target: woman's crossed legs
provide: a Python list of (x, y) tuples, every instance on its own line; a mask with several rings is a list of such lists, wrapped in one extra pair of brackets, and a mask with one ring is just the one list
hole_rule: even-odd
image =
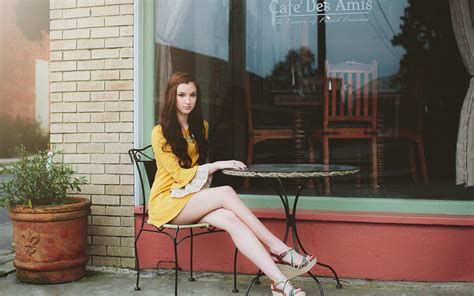
[[(269, 277), (272, 281), (277, 282), (286, 280), (285, 276), (276, 265), (269, 254), (265, 249), (262, 243), (269, 247), (270, 251), (275, 254), (279, 254), (289, 249), (283, 242), (270, 232), (252, 212), (245, 205), (233, 189), (229, 186), (222, 186), (202, 190), (194, 194), (180, 213), (170, 222), (176, 224), (186, 224), (200, 222), (206, 222), (214, 226), (222, 229), (228, 232), (232, 238), (236, 246), (244, 256), (248, 258)], [(300, 255), (296, 254), (296, 261), (299, 262), (304, 258)]]

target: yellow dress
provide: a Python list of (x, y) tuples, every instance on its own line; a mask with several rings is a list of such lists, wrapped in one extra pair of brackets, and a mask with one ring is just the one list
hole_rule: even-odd
[[(157, 166), (157, 170), (151, 190), (148, 205), (148, 212), (149, 216), (148, 223), (152, 224), (157, 227), (167, 223), (177, 216), (194, 193), (204, 188), (209, 182), (207, 165), (201, 166), (197, 165), (199, 155), (197, 152), (197, 143), (192, 143), (188, 141), (188, 154), (191, 158), (192, 162), (191, 168), (182, 168), (179, 164), (178, 157), (172, 152), (170, 147), (166, 146), (164, 152), (162, 148), (166, 140), (163, 135), (161, 124), (153, 128), (151, 140)], [(204, 121), (206, 140), (208, 135), (208, 123)], [(184, 131), (182, 136), (186, 136), (189, 131)]]

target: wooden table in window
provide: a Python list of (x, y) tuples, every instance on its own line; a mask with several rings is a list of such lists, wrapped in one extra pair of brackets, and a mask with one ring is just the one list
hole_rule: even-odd
[(290, 108), (294, 115), (294, 126), (293, 126), (295, 142), (294, 143), (296, 158), (296, 163), (304, 163), (308, 161), (313, 164), (316, 160), (315, 153), (313, 148), (310, 149), (308, 160), (305, 156), (306, 147), (305, 118), (305, 109), (313, 107), (322, 107), (323, 93), (322, 91), (301, 92), (295, 91), (273, 91), (274, 99), (274, 104), (277, 106), (282, 106)]
[[(299, 248), (306, 254), (307, 254), (297, 233), (297, 224), (296, 213), (298, 200), (308, 181), (315, 178), (345, 176), (355, 174), (359, 172), (359, 168), (354, 166), (338, 165), (306, 164), (257, 164), (249, 166), (247, 170), (235, 170), (227, 169), (222, 171), (223, 174), (232, 176), (250, 178), (258, 178), (263, 180), (269, 184), (276, 192), (279, 196), (282, 202), (285, 213), (286, 223), (285, 236), (283, 240), (287, 244), (289, 236), (289, 230), (292, 229), (292, 238), (294, 249), (299, 252)], [(291, 206), (285, 186), (281, 179), (291, 179), (296, 180), (297, 188), (294, 201)], [(331, 266), (322, 263), (318, 260), (317, 264), (330, 270), (334, 274), (338, 289), (342, 287), (336, 272)], [(248, 287), (246, 295), (248, 294), (253, 284), (258, 282), (263, 273), (259, 271)], [(321, 295), (325, 295), (318, 279), (309, 271), (309, 275), (315, 280), (318, 285)]]

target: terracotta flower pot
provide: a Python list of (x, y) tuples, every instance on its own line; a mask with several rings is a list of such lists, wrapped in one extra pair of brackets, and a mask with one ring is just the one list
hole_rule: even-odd
[(87, 218), (90, 213), (91, 202), (83, 198), (70, 198), (76, 202), (66, 205), (31, 208), (24, 206), (17, 206), (9, 208), (9, 214), (12, 221), (15, 250), (15, 257), (14, 264), (16, 268), (16, 276), (19, 281), (30, 283), (64, 283), (82, 278), (85, 274), (85, 269), (88, 258), (86, 254), (87, 232)]

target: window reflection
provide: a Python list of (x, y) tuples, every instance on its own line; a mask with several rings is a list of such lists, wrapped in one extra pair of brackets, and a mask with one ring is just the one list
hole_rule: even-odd
[(49, 60), (50, 56), (49, 47), (50, 38), (49, 33), (49, 1), (10, 0), (2, 2), (0, 13), (0, 65), (1, 78), (0, 97), (0, 158), (7, 158), (15, 156), (14, 148), (23, 145), (30, 152), (34, 152), (39, 149), (46, 149), (49, 141)]
[[(259, 163), (323, 162), (322, 144), (312, 136), (324, 125), (324, 95), (331, 87), (325, 73), (326, 64), (356, 63), (377, 65), (376, 74), (365, 83), (364, 76), (334, 77), (346, 94), (343, 100), (354, 100), (351, 104), (344, 105), (356, 114), (356, 109), (370, 105), (362, 98), (356, 103), (357, 92), (363, 93), (365, 85), (376, 85), (376, 117), (377, 150), (378, 192), (372, 189), (373, 161), (370, 142), (360, 137), (353, 142), (334, 138), (329, 163), (358, 165), (362, 170), (358, 176), (338, 179), (332, 187), (331, 194), (343, 196), (369, 196), (447, 198), (456, 190), (456, 198), (470, 198), (468, 192), (454, 186), (454, 151), (459, 113), (467, 80), (452, 33), (448, 0), (438, 1), (435, 6), (429, 1), (391, 0), (357, 1), (335, 0), (302, 0), (192, 1), (181, 1), (183, 6), (174, 13), (163, 5), (169, 1), (157, 1), (157, 58), (158, 97), (163, 88), (160, 81), (166, 81), (172, 71), (185, 71), (193, 73), (201, 83), (204, 99), (204, 112), (211, 125), (211, 156), (213, 160), (233, 158)], [(223, 176), (215, 178), (216, 184), (232, 182), (244, 192), (255, 193), (267, 192), (260, 184), (245, 185), (234, 179), (222, 180)], [(338, 123), (348, 129), (364, 127), (355, 120), (346, 120)], [(307, 194), (318, 194), (316, 187)]]

